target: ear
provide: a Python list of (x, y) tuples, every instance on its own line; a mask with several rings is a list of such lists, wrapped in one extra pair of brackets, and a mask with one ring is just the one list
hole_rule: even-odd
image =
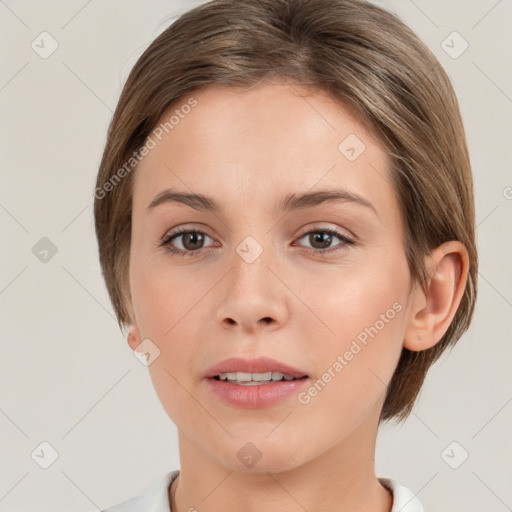
[(469, 268), (469, 258), (467, 250), (461, 242), (455, 241), (449, 241), (436, 248), (427, 258), (426, 264), (429, 277), (426, 293), (418, 283), (411, 293), (412, 305), (404, 338), (404, 347), (412, 351), (420, 351), (430, 348), (440, 341), (447, 330), (457, 310), (465, 290)]
[(142, 342), (140, 332), (138, 327), (136, 324), (132, 324), (129, 326), (127, 340), (129, 345), (132, 350), (135, 350), (140, 344)]
[(130, 318), (130, 324), (128, 329), (128, 333), (127, 340), (129, 345), (132, 350), (135, 350), (140, 344), (142, 340), (140, 331), (135, 319), (133, 308), (131, 303), (128, 303), (126, 307)]

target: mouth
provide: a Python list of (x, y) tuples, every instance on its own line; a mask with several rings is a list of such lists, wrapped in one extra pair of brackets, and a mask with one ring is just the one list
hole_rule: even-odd
[(304, 375), (300, 377), (295, 377), (292, 375), (269, 371), (267, 372), (258, 373), (238, 372), (229, 372), (221, 373), (210, 378), (232, 384), (247, 386), (262, 385), (285, 381), (294, 381), (308, 378), (308, 375)]
[(254, 359), (246, 359), (239, 357), (234, 357), (221, 361), (210, 368), (203, 376), (207, 378), (229, 383), (233, 383), (241, 385), (257, 385), (268, 384), (274, 382), (300, 380), (308, 377), (306, 372), (293, 367), (287, 364), (272, 358), (262, 356)]
[(239, 358), (228, 359), (214, 366), (206, 373), (205, 378), (209, 390), (226, 405), (240, 409), (252, 409), (276, 406), (285, 401), (290, 400), (308, 385), (310, 379), (309, 374), (273, 359), (263, 357), (258, 359), (246, 360)]

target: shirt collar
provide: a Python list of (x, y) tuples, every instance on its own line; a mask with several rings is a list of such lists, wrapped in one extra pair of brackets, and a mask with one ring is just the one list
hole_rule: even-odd
[[(179, 474), (180, 469), (177, 469), (166, 473), (159, 478), (142, 494), (102, 511), (103, 512), (172, 512), (169, 501), (169, 488), (172, 482)], [(407, 488), (401, 485), (395, 480), (387, 478), (379, 478), (379, 482), (392, 492), (393, 496), (393, 504), (391, 512), (424, 512), (422, 505), (414, 494)]]

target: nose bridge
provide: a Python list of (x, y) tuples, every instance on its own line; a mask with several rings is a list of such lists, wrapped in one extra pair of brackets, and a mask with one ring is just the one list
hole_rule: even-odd
[(217, 311), (219, 321), (230, 324), (236, 323), (248, 330), (252, 329), (259, 323), (282, 323), (285, 319), (287, 312), (286, 291), (283, 285), (270, 269), (277, 266), (278, 257), (273, 258), (270, 237), (266, 237), (263, 241), (264, 231), (262, 235), (246, 235), (234, 248), (230, 263), (232, 270), (226, 278), (224, 298)]
[(276, 235), (276, 230), (270, 230), (272, 223), (272, 219), (266, 217), (264, 212), (260, 212), (260, 221), (256, 221), (254, 216), (247, 213), (256, 210), (250, 208), (250, 199), (246, 205), (246, 213), (241, 213), (236, 224), (233, 248), (234, 252), (232, 262), (237, 268), (238, 272), (245, 273), (246, 269), (249, 278), (253, 273), (266, 275), (270, 272), (265, 265), (275, 265), (276, 255), (272, 255), (272, 249), (278, 246), (272, 242), (272, 237)]
[(239, 299), (252, 297), (253, 301), (263, 298), (269, 292), (272, 285), (269, 280), (271, 273), (268, 267), (271, 263), (271, 250), (265, 241), (258, 237), (261, 242), (253, 235), (247, 235), (235, 246), (232, 258), (232, 262), (234, 269), (230, 284), (231, 292), (240, 296)]

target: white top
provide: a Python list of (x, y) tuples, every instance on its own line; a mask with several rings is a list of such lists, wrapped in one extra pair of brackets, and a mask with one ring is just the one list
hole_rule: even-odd
[[(172, 482), (179, 474), (179, 470), (173, 470), (160, 477), (157, 481), (142, 494), (103, 510), (100, 512), (172, 512), (169, 501), (169, 488)], [(391, 512), (424, 512), (422, 505), (411, 491), (394, 480), (379, 477), (379, 481), (393, 493), (393, 504)]]

